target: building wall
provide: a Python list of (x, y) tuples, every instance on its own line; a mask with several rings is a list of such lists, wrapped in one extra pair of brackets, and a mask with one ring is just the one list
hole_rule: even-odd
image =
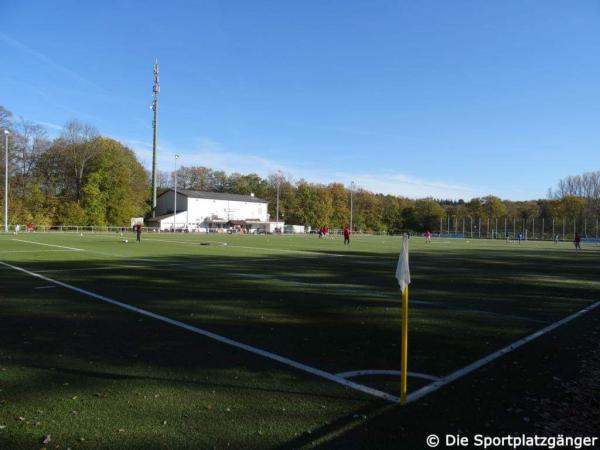
[[(177, 195), (177, 207), (176, 228), (183, 228), (188, 227), (192, 228), (201, 227), (206, 227), (205, 223), (215, 219), (232, 220), (240, 220), (255, 219), (264, 222), (268, 221), (267, 202), (261, 203), (253, 202), (218, 200), (198, 198), (189, 198), (179, 193)], [(157, 198), (156, 216), (160, 216), (173, 213), (174, 199), (173, 191)], [(173, 225), (173, 218), (163, 219), (160, 224), (160, 229), (172, 229)]]
[[(167, 214), (172, 214), (174, 209), (174, 192), (171, 191), (157, 198), (156, 216), (161, 216)], [(184, 211), (188, 209), (188, 198), (178, 192), (177, 197), (177, 211), (179, 212)]]
[(212, 219), (237, 220), (257, 219), (261, 221), (267, 221), (268, 217), (267, 208), (267, 203), (219, 200), (192, 198), (188, 198), (188, 219), (189, 223), (203, 223)]

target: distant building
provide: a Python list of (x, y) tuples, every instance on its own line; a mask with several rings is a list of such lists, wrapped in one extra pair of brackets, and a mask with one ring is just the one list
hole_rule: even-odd
[(156, 217), (148, 220), (148, 226), (165, 230), (172, 230), (174, 225), (177, 230), (202, 231), (222, 231), (232, 229), (255, 232), (259, 229), (265, 229), (269, 228), (268, 202), (252, 195), (245, 195), (187, 190), (177, 190), (177, 213), (174, 221), (174, 189), (168, 189), (157, 196)]

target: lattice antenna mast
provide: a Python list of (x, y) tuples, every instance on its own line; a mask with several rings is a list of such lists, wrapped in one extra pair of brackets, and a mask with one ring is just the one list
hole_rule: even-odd
[(153, 197), (152, 204), (152, 217), (155, 217), (155, 213), (157, 201), (157, 142), (158, 120), (158, 95), (160, 90), (159, 77), (159, 65), (157, 60), (154, 65), (153, 72), (154, 76), (152, 109), (153, 113), (153, 151), (152, 174), (152, 193)]

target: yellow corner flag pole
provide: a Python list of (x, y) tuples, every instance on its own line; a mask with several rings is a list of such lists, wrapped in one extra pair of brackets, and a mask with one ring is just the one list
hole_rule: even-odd
[(401, 252), (399, 256), (395, 277), (397, 278), (402, 294), (402, 331), (401, 354), (401, 404), (405, 404), (407, 397), (408, 358), (408, 310), (409, 288), (408, 286), (411, 282), (409, 266), (409, 254), (408, 235), (404, 234)]
[(408, 362), (408, 308), (409, 288), (407, 284), (402, 293), (402, 333), (401, 356), (401, 404), (406, 404), (407, 388)]

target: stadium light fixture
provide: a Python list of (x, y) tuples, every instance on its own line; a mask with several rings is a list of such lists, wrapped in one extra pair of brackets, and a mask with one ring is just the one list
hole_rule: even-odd
[(4, 231), (8, 234), (8, 137), (10, 133), (8, 130), (4, 130), (5, 138), (5, 180), (4, 203)]
[(177, 231), (176, 230), (176, 226), (177, 204), (177, 161), (179, 157), (176, 153), (175, 157), (175, 161), (174, 182), (174, 211), (173, 228), (173, 232)]

